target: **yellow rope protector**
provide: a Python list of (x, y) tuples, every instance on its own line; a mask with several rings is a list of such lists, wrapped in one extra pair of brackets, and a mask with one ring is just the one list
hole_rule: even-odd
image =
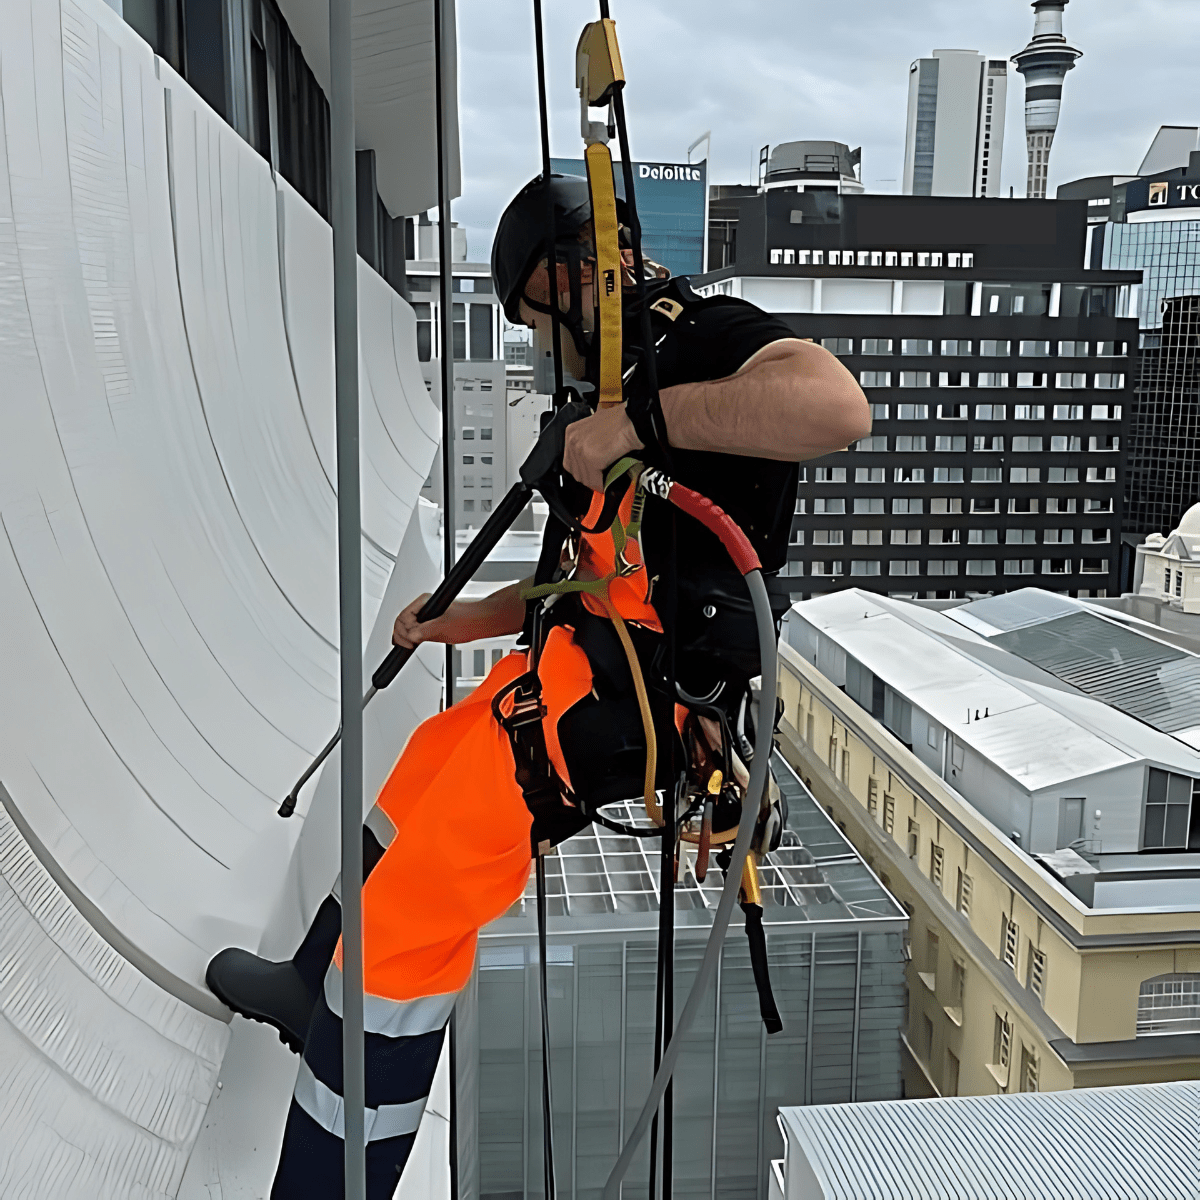
[(595, 292), (598, 310), (598, 333), (600, 350), (598, 407), (604, 409), (622, 402), (622, 278), (612, 158), (608, 147), (600, 141), (586, 146), (585, 155), (594, 224), (596, 258)]

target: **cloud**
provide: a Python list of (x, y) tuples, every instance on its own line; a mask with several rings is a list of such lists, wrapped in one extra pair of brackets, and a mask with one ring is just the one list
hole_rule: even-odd
[[(789, 0), (742, 0), (736, 5), (714, 0), (613, 0), (628, 81), (626, 95), (632, 155), (643, 160), (684, 161), (686, 148), (703, 130), (712, 129), (712, 181), (751, 182), (761, 146), (794, 139), (826, 138), (863, 146), (863, 179), (870, 191), (898, 191), (902, 168), (909, 64), (938, 47), (968, 48), (1006, 59), (1025, 45), (1033, 31), (1032, 11), (1026, 0), (838, 0), (836, 4), (812, 5)], [(1200, 39), (1200, 3), (1192, 0), (1076, 0), (1066, 9), (1066, 34), (1085, 54), (1066, 80), (1062, 118), (1051, 157), (1050, 187), (1081, 176), (1135, 171), (1159, 124), (1200, 124), (1194, 62)], [(510, 197), (541, 168), (531, 3), (508, 0), (458, 0), (463, 196), (455, 204), (455, 218), (467, 227), (471, 258), (486, 260), (496, 219)], [(578, 97), (573, 85), (574, 47), (583, 24), (599, 15), (594, 2), (553, 0), (544, 7), (552, 154), (573, 157), (580, 153)], [(1002, 185), (1024, 192), (1023, 80), (1011, 68)]]

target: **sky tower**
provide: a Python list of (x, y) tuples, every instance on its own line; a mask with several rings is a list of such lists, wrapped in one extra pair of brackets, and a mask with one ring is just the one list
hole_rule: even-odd
[(1034, 34), (1029, 44), (1013, 58), (1016, 68), (1025, 78), (1025, 117), (1028, 159), (1027, 198), (1045, 198), (1050, 150), (1059, 118), (1063, 81), (1083, 52), (1068, 44), (1063, 32), (1063, 12), (1069, 0), (1034, 0), (1035, 20)]

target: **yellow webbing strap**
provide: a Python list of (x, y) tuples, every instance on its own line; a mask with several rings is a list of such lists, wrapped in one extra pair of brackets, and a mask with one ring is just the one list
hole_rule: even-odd
[(596, 290), (599, 320), (598, 334), (600, 350), (598, 407), (604, 409), (622, 402), (622, 282), (616, 201), (611, 153), (605, 144), (596, 142), (587, 146), (585, 156), (592, 206), (596, 254)]

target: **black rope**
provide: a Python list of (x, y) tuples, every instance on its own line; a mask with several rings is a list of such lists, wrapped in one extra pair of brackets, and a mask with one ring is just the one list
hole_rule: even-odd
[(546, 1200), (555, 1200), (556, 1190), (552, 1121), (553, 1111), (551, 1085), (549, 1017), (548, 1010), (547, 926), (547, 906), (545, 857), (539, 854), (536, 858), (536, 884), (541, 1022), (543, 1135), (544, 1163), (544, 1193)]
[(533, 4), (542, 163), (542, 174), (546, 193), (548, 243), (547, 266), (552, 342), (552, 357), (554, 368), (554, 401), (556, 406), (562, 402), (564, 385), (560, 341), (561, 324), (558, 304), (557, 265), (557, 232), (551, 182), (551, 166), (546, 81), (541, 0), (533, 0)]

